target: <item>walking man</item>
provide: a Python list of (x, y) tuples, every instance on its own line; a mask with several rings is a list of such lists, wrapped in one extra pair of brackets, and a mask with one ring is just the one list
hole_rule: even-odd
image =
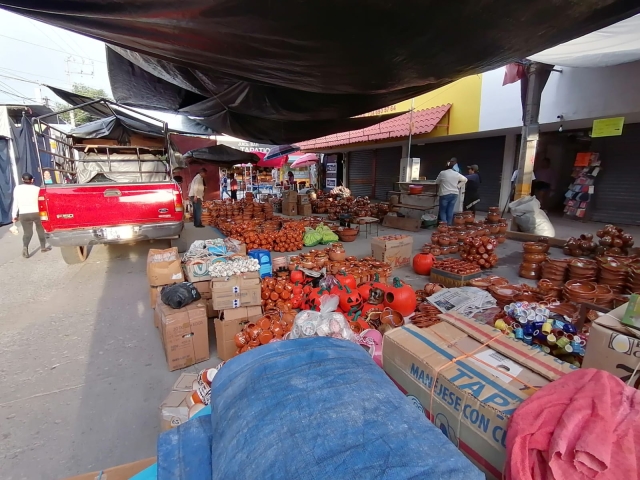
[(190, 184), (189, 193), (189, 197), (193, 207), (194, 225), (197, 228), (204, 228), (201, 218), (202, 216), (202, 203), (204, 199), (205, 184), (204, 177), (207, 171), (204, 167), (195, 176)]
[(47, 252), (51, 250), (51, 247), (46, 245), (45, 233), (40, 219), (38, 203), (39, 192), (40, 188), (33, 184), (33, 177), (29, 172), (22, 175), (23, 184), (15, 187), (13, 194), (13, 201), (12, 216), (14, 222), (20, 221), (24, 230), (22, 256), (29, 259), (29, 252), (28, 247), (33, 235), (33, 229), (35, 225), (42, 252)]
[(224, 173), (221, 182), (221, 199), (224, 200), (224, 198), (225, 192), (229, 197), (230, 195), (228, 191), (228, 179), (226, 175), (226, 173)]
[(238, 183), (237, 179), (235, 178), (235, 174), (231, 174), (230, 186), (231, 190), (231, 199), (235, 201), (237, 201), (237, 197)]

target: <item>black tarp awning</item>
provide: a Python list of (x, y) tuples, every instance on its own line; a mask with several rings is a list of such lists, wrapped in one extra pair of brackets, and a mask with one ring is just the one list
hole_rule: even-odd
[(194, 160), (199, 162), (222, 166), (227, 166), (236, 164), (247, 163), (256, 164), (260, 159), (260, 157), (250, 152), (246, 152), (229, 147), (225, 145), (217, 145), (215, 146), (193, 150), (184, 155), (185, 160)]
[[(208, 118), (206, 124), (218, 131), (256, 141), (282, 143), (358, 128), (344, 123), (350, 118), (438, 88), (459, 78), (501, 66), (640, 13), (640, 0), (527, 1), (523, 0), (460, 0), (448, 3), (434, 0), (381, 1), (376, 0), (304, 2), (287, 0), (260, 2), (244, 0), (140, 0), (125, 2), (118, 0), (2, 0), (2, 8), (92, 37), (119, 48), (108, 52), (112, 90), (117, 101), (130, 105), (181, 112)], [(327, 121), (343, 121), (331, 126)]]

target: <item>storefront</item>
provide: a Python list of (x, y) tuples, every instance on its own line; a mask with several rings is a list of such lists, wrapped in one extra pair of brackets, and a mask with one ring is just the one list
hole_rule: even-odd
[(353, 196), (367, 196), (383, 201), (387, 199), (387, 192), (394, 190), (394, 183), (398, 181), (400, 168), (400, 162), (402, 154), (402, 147), (391, 147), (372, 150), (353, 151), (348, 154), (348, 187), (351, 191)]

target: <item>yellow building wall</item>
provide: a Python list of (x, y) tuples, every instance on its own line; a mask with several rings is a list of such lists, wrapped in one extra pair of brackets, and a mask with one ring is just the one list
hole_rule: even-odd
[[(450, 112), (440, 123), (448, 123), (449, 127), (437, 127), (430, 133), (415, 138), (427, 138), (478, 132), (479, 127), (482, 75), (474, 75), (464, 78), (414, 99), (414, 110), (420, 110), (443, 105), (448, 103), (452, 104)], [(411, 107), (411, 100), (406, 100), (395, 105), (395, 112), (409, 111)]]

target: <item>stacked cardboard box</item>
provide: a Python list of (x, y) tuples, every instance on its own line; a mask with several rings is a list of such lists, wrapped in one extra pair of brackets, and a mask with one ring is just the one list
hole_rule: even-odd
[(224, 310), (242, 307), (257, 306), (261, 306), (261, 289), (260, 276), (259, 272), (247, 272), (228, 277), (214, 278), (211, 281), (211, 285), (212, 305), (214, 310)]
[(385, 335), (383, 353), (383, 368), (389, 376), (410, 399), (454, 444), (491, 478), (502, 478), (506, 453), (505, 444), (508, 421), (511, 415), (520, 404), (540, 388), (577, 368), (528, 345), (500, 334), (498, 330), (483, 323), (455, 314), (440, 315), (443, 322), (425, 329), (409, 325), (392, 330)]
[(312, 208), (311, 204), (298, 204), (297, 209), (297, 214), (303, 216), (311, 216), (312, 214)]
[(298, 193), (294, 190), (283, 191), (282, 214), (288, 216), (293, 216), (297, 215)]
[(163, 346), (165, 351), (168, 366), (170, 371), (184, 368), (209, 359), (209, 345), (207, 315), (207, 308), (205, 302), (201, 299), (179, 309), (174, 309), (158, 300), (155, 313)]
[(401, 238), (395, 239), (382, 236), (373, 238), (371, 242), (372, 256), (377, 260), (383, 262), (387, 262), (394, 268), (409, 264), (412, 257), (413, 247), (413, 237), (406, 235)]
[(180, 256), (176, 247), (164, 250), (154, 249), (150, 249), (148, 253), (147, 262), (147, 274), (150, 290), (150, 304), (153, 309), (156, 304), (156, 298), (160, 289), (157, 288), (185, 281), (184, 280)]
[(252, 306), (220, 311), (220, 318), (214, 319), (217, 349), (217, 356), (223, 360), (227, 360), (233, 357), (237, 349), (234, 338), (236, 334), (241, 332), (245, 325), (249, 323), (254, 323), (262, 317), (262, 306)]
[(174, 384), (172, 390), (160, 406), (160, 416), (161, 430), (164, 431), (174, 428), (184, 423), (188, 420), (189, 408), (186, 402), (187, 396), (191, 394), (193, 390), (193, 385), (196, 380), (198, 375), (194, 373), (183, 373)]

